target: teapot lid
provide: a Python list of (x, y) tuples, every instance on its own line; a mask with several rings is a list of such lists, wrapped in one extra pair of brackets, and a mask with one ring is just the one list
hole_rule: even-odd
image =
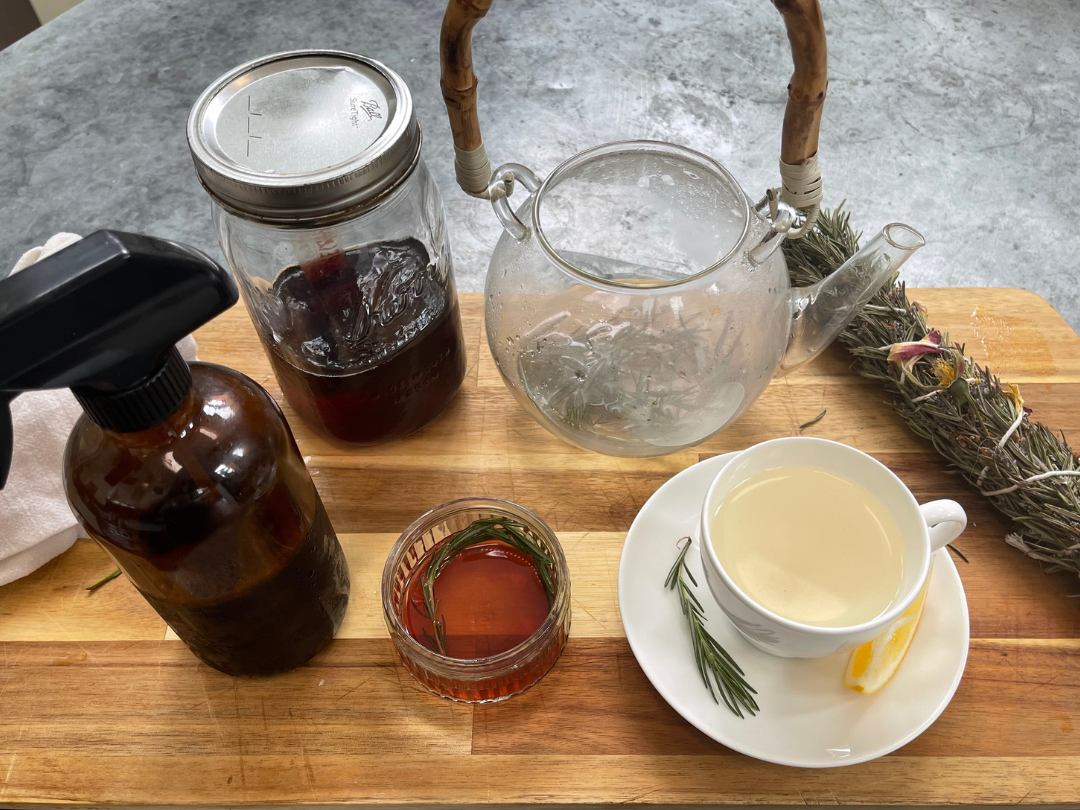
[(371, 205), (410, 174), (419, 157), (421, 137), (409, 90), (399, 75), (373, 59), (341, 51), (306, 50), (272, 54), (241, 65), (220, 77), (205, 90), (193, 106), (188, 121), (187, 136), (195, 167), (203, 186), (223, 206), (243, 217), (278, 223), (309, 223), (326, 221), (354, 208)]

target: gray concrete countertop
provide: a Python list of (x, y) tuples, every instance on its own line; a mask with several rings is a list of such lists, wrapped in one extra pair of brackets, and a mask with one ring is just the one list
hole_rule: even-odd
[[(1077, 329), (1080, 325), (1080, 239), (1076, 210), (1080, 175), (1080, 3), (1053, 0), (966, 2), (959, 0), (916, 0), (906, 3), (824, 0), (830, 43), (830, 90), (820, 139), (827, 205), (846, 199), (856, 225), (866, 231), (898, 219), (923, 230), (930, 244), (903, 272), (911, 285), (989, 285), (1026, 287), (1047, 297)], [(486, 203), (466, 197), (453, 183), (451, 140), (439, 93), (437, 50), (441, 3), (431, 0), (89, 0), (0, 53), (0, 266), (60, 229), (86, 233), (100, 226), (139, 231), (192, 243), (220, 258), (204, 193), (195, 178), (183, 135), (188, 109), (201, 90), (227, 68), (269, 52), (306, 47), (330, 47), (362, 52), (394, 66), (411, 86), (425, 134), (425, 157), (444, 193), (460, 289), (481, 290), (489, 253), (501, 229)], [(499, 0), (474, 36), (482, 119), (493, 161), (522, 161), (543, 175), (575, 152), (607, 140), (654, 137), (708, 152), (727, 165), (754, 198), (776, 181), (780, 126), (790, 61), (780, 18), (765, 0), (605, 0), (568, 7), (555, 0)]]

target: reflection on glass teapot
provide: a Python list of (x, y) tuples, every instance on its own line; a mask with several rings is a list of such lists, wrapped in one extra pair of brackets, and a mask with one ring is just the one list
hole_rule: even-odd
[[(769, 191), (756, 206), (721, 164), (691, 149), (655, 141), (625, 141), (593, 147), (565, 161), (543, 180), (522, 164), (510, 163), (491, 171), (479, 130), (471, 52), (471, 29), (490, 7), (490, 0), (450, 0), (442, 29), (443, 91), (454, 135), (458, 181), (469, 194), (490, 200), (505, 230), (492, 255), (486, 283), (486, 328), (490, 350), (510, 390), (543, 425), (562, 438), (587, 449), (623, 456), (658, 456), (698, 443), (736, 418), (761, 392), (776, 372), (792, 370), (820, 353), (903, 262), (925, 242), (912, 227), (891, 223), (821, 284), (791, 290), (781, 245), (786, 238), (799, 238), (814, 225), (822, 192), (816, 156), (819, 124), (827, 79), (825, 35), (818, 0), (773, 0), (786, 21), (795, 66), (785, 115), (780, 165), (783, 188)], [(529, 193), (514, 210), (508, 200), (520, 184)]]

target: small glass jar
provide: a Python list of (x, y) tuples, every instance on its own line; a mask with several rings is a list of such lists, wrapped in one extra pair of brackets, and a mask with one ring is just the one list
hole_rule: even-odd
[[(385, 621), (403, 664), (423, 686), (437, 695), (461, 702), (486, 703), (501, 701), (524, 691), (540, 680), (558, 660), (567, 641), (570, 624), (570, 577), (562, 548), (552, 530), (535, 514), (522, 506), (501, 499), (467, 498), (445, 503), (424, 514), (404, 531), (391, 550), (384, 567), (382, 582), (382, 597)], [(485, 658), (463, 659), (441, 655), (418, 642), (406, 628), (402, 617), (407, 590), (412, 577), (424, 564), (435, 547), (452, 535), (466, 528), (475, 521), (488, 518), (505, 518), (522, 524), (531, 539), (554, 560), (554, 591), (547, 617), (527, 639), (503, 652)]]
[(215, 202), (213, 213), (221, 244), (286, 400), (305, 422), (340, 440), (367, 444), (413, 433), (441, 412), (454, 396), (465, 374), (465, 353), (440, 195), (420, 156), (421, 137), (408, 90), (400, 76), (372, 59), (337, 51), (298, 51), (264, 57), (230, 71), (207, 89), (192, 109), (187, 136), (200, 180)]

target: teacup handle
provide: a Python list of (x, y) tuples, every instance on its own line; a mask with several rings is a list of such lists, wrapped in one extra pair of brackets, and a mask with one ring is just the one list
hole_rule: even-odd
[[(801, 235), (813, 224), (821, 196), (821, 181), (816, 159), (821, 118), (827, 87), (827, 51), (825, 30), (819, 0), (771, 0), (783, 17), (791, 48), (794, 70), (788, 88), (788, 99), (784, 117), (780, 166), (783, 183), (779, 198), (807, 214), (803, 226), (786, 232), (789, 238)], [(442, 23), (440, 41), (441, 86), (455, 145), (455, 169), (458, 183), (467, 194), (488, 199), (492, 172), (482, 137), (477, 111), (477, 79), (473, 69), (471, 40), (473, 28), (491, 7), (492, 0), (449, 0)]]
[(952, 500), (942, 499), (919, 505), (919, 509), (928, 527), (931, 550), (935, 552), (956, 540), (967, 527), (967, 514), (960, 504)]

